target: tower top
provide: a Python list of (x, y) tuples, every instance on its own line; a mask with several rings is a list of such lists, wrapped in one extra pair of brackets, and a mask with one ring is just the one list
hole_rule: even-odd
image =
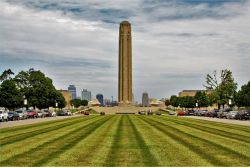
[(119, 24), (125, 25), (129, 25), (131, 24), (127, 21), (123, 21)]

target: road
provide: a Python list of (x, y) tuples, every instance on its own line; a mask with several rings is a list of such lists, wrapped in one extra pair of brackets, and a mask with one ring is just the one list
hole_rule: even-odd
[(5, 128), (17, 126), (23, 125), (27, 125), (30, 124), (43, 122), (55, 120), (64, 119), (80, 116), (81, 115), (76, 115), (72, 116), (65, 116), (49, 117), (43, 118), (29, 119), (16, 121), (0, 122), (0, 129)]
[(204, 120), (218, 122), (233, 124), (241, 125), (250, 126), (250, 120), (239, 120), (227, 119), (213, 118), (207, 117), (191, 116), (185, 116), (191, 118)]

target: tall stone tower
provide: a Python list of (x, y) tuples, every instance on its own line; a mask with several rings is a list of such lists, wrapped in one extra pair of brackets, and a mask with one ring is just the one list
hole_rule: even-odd
[(124, 21), (120, 23), (119, 36), (119, 77), (118, 90), (118, 94), (119, 106), (124, 106), (133, 104), (132, 103), (132, 55), (132, 48), (131, 29), (131, 25), (128, 21)]

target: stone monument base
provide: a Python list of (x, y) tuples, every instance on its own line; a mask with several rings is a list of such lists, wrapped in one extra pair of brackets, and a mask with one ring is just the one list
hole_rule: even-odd
[(105, 112), (107, 114), (119, 114), (117, 113), (121, 114), (123, 113), (130, 114), (128, 113), (134, 114), (138, 114), (139, 111), (145, 111), (152, 110), (154, 112), (160, 109), (160, 107), (137, 107), (132, 105), (130, 106), (124, 106), (108, 107), (91, 107), (91, 108), (99, 113), (101, 112)]
[(133, 106), (132, 102), (119, 102), (118, 105), (120, 107), (129, 107)]

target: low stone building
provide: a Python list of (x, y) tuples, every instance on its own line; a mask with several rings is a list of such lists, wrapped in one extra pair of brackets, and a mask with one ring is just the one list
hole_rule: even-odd
[(206, 92), (208, 94), (212, 92), (208, 90), (184, 90), (180, 92), (179, 93), (179, 97), (192, 96), (192, 97), (196, 95), (197, 92)]
[(72, 93), (70, 91), (66, 90), (58, 90), (63, 96), (65, 98), (66, 104), (65, 108), (71, 109), (69, 108), (73, 107), (70, 105), (70, 101), (72, 98)]

